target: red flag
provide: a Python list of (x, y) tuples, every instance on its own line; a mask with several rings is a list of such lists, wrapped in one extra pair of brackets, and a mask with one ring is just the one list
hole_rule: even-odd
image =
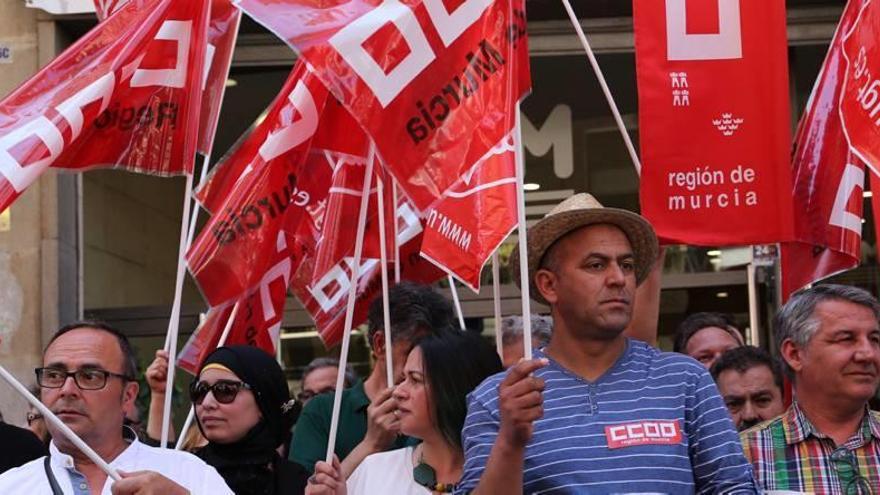
[(99, 20), (102, 21), (120, 9), (128, 0), (94, 0), (96, 14)]
[(642, 170), (640, 192), (642, 213), (652, 222), (662, 242), (703, 245), (736, 245), (770, 243), (792, 239), (791, 177), (789, 173), (790, 123), (785, 1), (779, 0), (733, 0), (725, 2), (705, 2), (636, 0), (634, 4)]
[(783, 297), (812, 282), (858, 265), (860, 254), (862, 207), (862, 194), (864, 182), (864, 164), (851, 151), (844, 134), (839, 109), (844, 77), (847, 68), (843, 54), (842, 37), (849, 31), (857, 17), (860, 5), (857, 1), (849, 3), (844, 12), (797, 130), (792, 167), (795, 208), (795, 235), (799, 242), (782, 244), (780, 252)]
[(301, 221), (309, 218), (309, 210), (320, 206), (326, 197), (330, 178), (329, 171), (318, 168), (303, 169), (311, 141), (317, 128), (319, 115), (327, 98), (327, 90), (306, 68), (305, 64), (299, 62), (272, 105), (265, 119), (223, 163), (219, 164), (197, 196), (213, 216), (187, 254), (187, 262), (207, 301), (213, 307), (238, 297), (262, 278), (271, 265), (277, 236), (281, 231), (296, 232)]
[(427, 211), (424, 238), (422, 242), (421, 255), (452, 274), (476, 292), (479, 291), (481, 271), (486, 262), (501, 243), (517, 227), (516, 186), (516, 164), (512, 137), (508, 136), (492, 150), (488, 156), (477, 164), (471, 173), (450, 189), (436, 207)]
[(110, 167), (160, 175), (180, 174), (190, 171), (195, 152), (208, 15), (207, 2), (182, 2), (171, 0), (131, 0), (114, 15), (81, 38), (58, 57), (0, 102), (0, 212), (4, 209), (49, 166), (79, 170), (101, 167)]
[[(354, 264), (350, 254), (334, 266), (323, 272), (315, 272), (314, 257), (306, 255), (293, 281), (291, 289), (311, 316), (326, 347), (336, 346), (342, 338), (348, 292), (350, 287)], [(423, 227), (413, 206), (403, 199), (397, 210), (398, 232), (397, 241), (400, 245), (401, 279), (428, 284), (440, 279), (445, 275), (419, 255)], [(375, 297), (381, 294), (381, 283), (378, 258), (363, 258), (361, 264), (355, 307), (353, 325), (358, 325), (366, 319), (369, 306)]]
[[(208, 33), (208, 44), (205, 58), (204, 71), (205, 77), (200, 116), (198, 149), (201, 154), (210, 155), (226, 82), (229, 72), (241, 17), (241, 11), (233, 6), (231, 0), (211, 0), (211, 9)], [(121, 8), (129, 0), (94, 0), (97, 18), (102, 21)]]
[(865, 0), (858, 15), (851, 28), (844, 34), (842, 54), (847, 63), (844, 75), (844, 88), (840, 96), (840, 109), (843, 128), (854, 154), (880, 174), (880, 37), (880, 3), (874, 0)]
[(241, 297), (211, 308), (205, 321), (200, 324), (180, 353), (177, 365), (195, 375), (205, 357), (216, 348), (236, 303), (239, 307), (224, 345), (246, 344), (258, 347), (273, 355), (275, 354), (274, 341), (280, 334), (284, 305), (290, 280), (295, 268), (295, 261), (301, 258), (290, 244), (292, 240), (284, 232), (279, 232), (271, 265), (257, 285), (249, 290)]
[(298, 50), (372, 138), (389, 171), (421, 212), (432, 204), (513, 128), (515, 104), (530, 89), (524, 1), (467, 0), (452, 2), (433, 0), (383, 1), (353, 0), (341, 5), (337, 2), (279, 2), (275, 0), (238, 0), (239, 7)]

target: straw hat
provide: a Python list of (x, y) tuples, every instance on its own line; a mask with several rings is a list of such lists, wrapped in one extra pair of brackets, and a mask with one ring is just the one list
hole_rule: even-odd
[[(621, 229), (627, 237), (632, 247), (635, 259), (637, 284), (641, 284), (648, 275), (658, 256), (658, 241), (652, 226), (641, 216), (633, 212), (621, 209), (604, 207), (591, 195), (586, 193), (579, 193), (565, 200), (556, 206), (527, 231), (529, 281), (531, 298), (541, 303), (548, 304), (538, 291), (534, 282), (534, 277), (547, 250), (560, 238), (581, 227), (597, 224), (611, 224)], [(519, 266), (519, 245), (514, 248), (509, 262), (516, 284), (520, 287)]]

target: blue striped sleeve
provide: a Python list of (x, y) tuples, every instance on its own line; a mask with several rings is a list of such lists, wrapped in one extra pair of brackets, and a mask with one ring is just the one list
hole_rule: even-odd
[(499, 379), (491, 376), (468, 396), (468, 411), (462, 433), (462, 442), (465, 460), (461, 480), (454, 491), (455, 495), (467, 494), (476, 488), (485, 469), (489, 456), (498, 434), (500, 422), (497, 412), (487, 408), (487, 403), (494, 402), (497, 398)]
[(694, 388), (693, 393), (689, 395), (686, 417), (692, 463), (696, 485), (696, 493), (719, 494), (758, 494), (751, 466), (745, 458), (738, 435), (727, 410), (709, 373), (695, 362), (694, 367), (698, 372), (698, 378), (691, 384)]

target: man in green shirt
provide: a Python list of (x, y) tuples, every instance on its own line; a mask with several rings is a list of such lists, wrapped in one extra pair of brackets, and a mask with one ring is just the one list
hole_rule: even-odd
[[(385, 338), (383, 324), (382, 300), (380, 296), (371, 304), (368, 317), (368, 338), (374, 365), (367, 379), (342, 392), (340, 414), (335, 451), (342, 463), (343, 476), (347, 477), (367, 455), (404, 446), (409, 439), (399, 436), (399, 421), (395, 415), (396, 403), (391, 394), (393, 386), (386, 383)], [(402, 381), (404, 364), (410, 351), (419, 340), (427, 335), (452, 330), (453, 310), (448, 300), (429, 287), (408, 282), (403, 282), (389, 290), (393, 369), (396, 382)], [(325, 459), (331, 420), (333, 394), (322, 394), (307, 403), (296, 424), (290, 450), (290, 459), (312, 472), (317, 461)]]

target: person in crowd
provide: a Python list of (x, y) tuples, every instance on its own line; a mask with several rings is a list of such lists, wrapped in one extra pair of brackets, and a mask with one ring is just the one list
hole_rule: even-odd
[(31, 461), (45, 456), (47, 452), (46, 447), (36, 435), (29, 430), (8, 424), (0, 420), (0, 454), (0, 474), (9, 470), (20, 466)]
[(476, 334), (449, 332), (425, 338), (418, 343), (409, 354), (404, 369), (405, 379), (394, 390), (402, 433), (422, 441), (419, 445), (370, 455), (363, 461), (346, 481), (342, 479), (337, 463), (333, 466), (321, 461), (316, 466), (316, 472), (306, 494), (367, 495), (381, 493), (410, 494), (424, 494), (450, 492), (461, 476), (464, 458), (461, 435), (466, 413), (466, 395), (487, 377), (502, 370), (500, 359), (492, 346)]
[(632, 317), (632, 304), (637, 285), (649, 274), (657, 258), (658, 241), (651, 225), (639, 215), (628, 211), (604, 207), (588, 194), (577, 194), (557, 205), (528, 231), (528, 253), (513, 252), (510, 265), (517, 268), (520, 254), (528, 257), (531, 297), (550, 306), (554, 324), (553, 338), (547, 347), (505, 372), (490, 377), (469, 395), (468, 414), (462, 434), (465, 457), (464, 474), (454, 493), (498, 494), (560, 492), (571, 493), (757, 493), (749, 464), (745, 459), (734, 426), (707, 370), (686, 356), (661, 351), (623, 334)]
[(815, 286), (797, 293), (780, 309), (775, 318), (774, 335), (786, 371), (792, 380), (795, 400), (783, 415), (741, 433), (744, 449), (753, 466), (760, 488), (788, 493), (847, 494), (875, 494), (880, 488), (880, 414), (868, 408), (868, 402), (880, 383), (880, 304), (871, 294), (860, 288), (831, 284)]
[[(506, 370), (517, 363), (524, 355), (523, 338), (523, 317), (518, 315), (513, 315), (502, 318), (501, 325), (503, 365)], [(552, 335), (553, 323), (551, 317), (535, 314), (531, 314), (532, 349), (542, 348), (549, 343)]]
[[(395, 415), (396, 401), (392, 395), (393, 384), (386, 384), (385, 337), (383, 327), (382, 301), (380, 296), (372, 302), (368, 314), (368, 343), (375, 363), (366, 381), (358, 381), (353, 387), (342, 391), (340, 415), (334, 452), (341, 460), (345, 479), (368, 454), (404, 447), (408, 439), (398, 435), (400, 422)], [(433, 333), (447, 331), (452, 325), (453, 311), (450, 302), (430, 287), (403, 281), (389, 290), (393, 369), (394, 382), (402, 381), (404, 363), (413, 346), (424, 337)], [(331, 420), (333, 394), (324, 394), (311, 400), (303, 410), (294, 429), (290, 450), (291, 459), (313, 473), (316, 461), (325, 459)]]
[(783, 389), (783, 374), (780, 364), (765, 350), (752, 346), (742, 346), (727, 351), (715, 362), (710, 370), (713, 378), (737, 428), (742, 431), (759, 423), (776, 417), (784, 412)]
[(709, 369), (722, 354), (731, 349), (744, 345), (744, 340), (733, 319), (730, 315), (714, 312), (700, 312), (688, 316), (676, 329), (672, 351), (689, 355)]
[[(122, 480), (112, 483), (113, 494), (161, 493), (171, 495), (190, 493), (228, 494), (232, 493), (215, 469), (189, 453), (150, 447), (140, 443), (131, 430), (123, 427), (124, 412), (132, 407), (138, 392), (136, 361), (127, 337), (112, 327), (99, 322), (79, 322), (61, 328), (50, 341), (43, 354), (43, 366), (36, 369), (37, 382), (41, 389), (41, 400), (63, 422), (112, 467), (121, 472)], [(48, 455), (0, 475), (0, 493), (57, 493), (52, 486), (65, 493), (107, 493), (108, 476), (50, 423), (47, 424), (52, 438)]]
[[(30, 404), (26, 416), (27, 426), (40, 440), (47, 448), (51, 439), (43, 416), (37, 408)], [(29, 390), (34, 396), (39, 398), (41, 393), (39, 387), (33, 387)]]
[[(335, 391), (339, 362), (337, 359), (329, 357), (319, 357), (312, 360), (306, 367), (302, 375), (301, 392), (297, 395), (297, 399), (303, 406), (309, 402), (312, 398), (320, 394)], [(344, 388), (348, 388), (354, 385), (357, 381), (357, 376), (349, 364), (346, 370), (344, 382)]]
[(236, 495), (266, 495), (303, 493), (309, 474), (299, 465), (281, 457), (277, 450), (284, 442), (294, 420), (293, 404), (283, 371), (274, 357), (253, 346), (239, 345), (219, 348), (207, 356), (190, 388), (190, 396), (195, 408), (197, 424), (209, 443), (194, 453), (217, 470)]

